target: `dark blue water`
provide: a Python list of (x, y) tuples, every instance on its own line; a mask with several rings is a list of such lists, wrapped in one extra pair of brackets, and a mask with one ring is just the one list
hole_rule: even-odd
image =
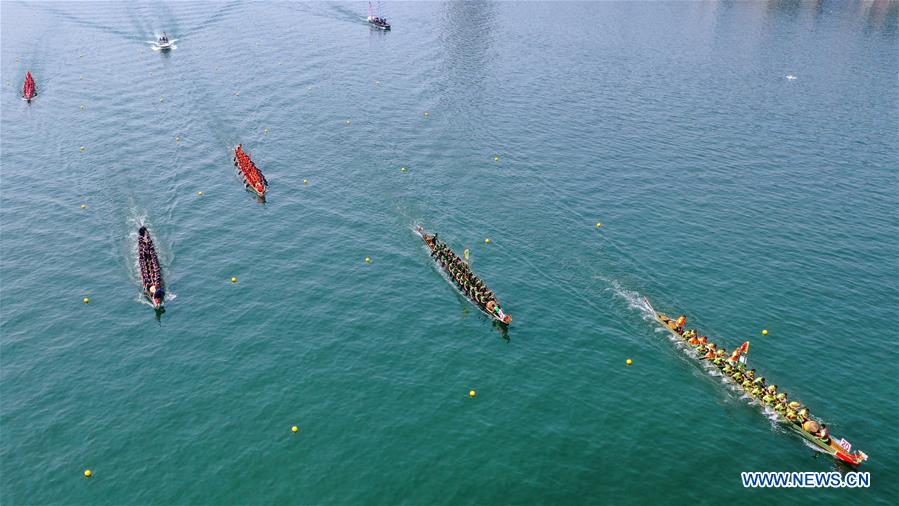
[[(897, 4), (888, 2), (590, 3), (385, 3), (389, 34), (368, 28), (365, 3), (1, 3), (2, 99), (0, 127), (0, 498), (6, 504), (171, 504), (175, 503), (430, 504), (718, 504), (893, 504), (897, 498), (897, 339), (899, 224), (897, 182)], [(645, 296), (661, 310), (686, 314), (703, 332), (729, 349), (750, 339), (752, 364), (869, 456), (872, 488), (851, 490), (745, 490), (740, 471), (845, 471), (687, 359), (639, 306)], [(494, 326), (441, 278), (412, 228), (421, 222), (457, 250), (471, 249), (473, 266), (516, 319), (506, 334)], [(160, 319), (142, 300), (136, 265), (136, 229), (148, 225), (158, 245), (170, 298)], [(272, 185), (265, 205), (243, 190), (229, 159), (236, 143), (243, 143)], [(18, 98), (26, 69), (35, 75), (39, 96), (30, 106)], [(164, 30), (178, 47), (162, 54), (148, 44)]]

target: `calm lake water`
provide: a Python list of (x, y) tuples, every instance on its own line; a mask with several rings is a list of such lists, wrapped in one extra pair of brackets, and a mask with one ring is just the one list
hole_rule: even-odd
[[(366, 25), (366, 3), (3, 2), (0, 213), (0, 499), (4, 504), (184, 504), (283, 503), (322, 504), (895, 504), (899, 490), (897, 333), (899, 228), (897, 169), (897, 3), (772, 1), (707, 3), (384, 3), (393, 30), (384, 34)], [(683, 314), (727, 349), (750, 339), (751, 363), (870, 457), (871, 489), (801, 491), (742, 489), (740, 471), (845, 471), (692, 363), (639, 306), (645, 296), (663, 311)], [(497, 294), (515, 321), (505, 334), (450, 288), (412, 230), (420, 222), (460, 251), (469, 247), (474, 268)], [(142, 301), (136, 265), (136, 229), (148, 225), (157, 242), (171, 299), (160, 318)], [(272, 185), (265, 205), (243, 190), (230, 161), (236, 143), (243, 143)], [(31, 105), (18, 99), (26, 69), (35, 75), (39, 96)], [(177, 42), (174, 50), (161, 54), (148, 43), (164, 31)]]

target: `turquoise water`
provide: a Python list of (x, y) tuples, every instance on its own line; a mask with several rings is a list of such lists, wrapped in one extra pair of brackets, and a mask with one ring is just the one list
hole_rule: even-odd
[[(394, 31), (382, 34), (365, 25), (366, 4), (226, 3), (3, 3), (0, 213), (0, 501), (6, 504), (302, 503), (307, 504), (714, 504), (895, 504), (899, 490), (897, 334), (899, 227), (896, 158), (897, 4), (884, 2), (614, 3), (385, 3)], [(740, 471), (844, 471), (690, 362), (638, 306), (644, 296), (663, 311), (680, 312), (728, 349), (749, 338), (752, 363), (870, 457), (870, 490), (744, 490)], [(505, 335), (455, 292), (434, 267), (412, 227), (421, 222), (459, 251), (470, 247), (474, 267), (516, 319)], [(135, 257), (136, 228), (144, 223), (155, 236), (171, 298), (161, 318), (141, 299)], [(243, 143), (272, 185), (265, 205), (242, 189), (229, 160), (236, 143)], [(39, 96), (30, 106), (17, 98), (26, 69), (35, 73)], [(164, 30), (178, 42), (175, 50), (161, 55), (147, 43)]]

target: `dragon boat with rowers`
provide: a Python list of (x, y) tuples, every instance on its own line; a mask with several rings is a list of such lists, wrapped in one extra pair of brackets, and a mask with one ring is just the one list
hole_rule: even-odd
[(234, 156), (234, 163), (241, 178), (242, 178), (245, 188), (254, 193), (260, 198), (264, 198), (268, 187), (268, 183), (265, 177), (253, 162), (248, 153), (244, 151), (241, 144), (236, 146)]
[(138, 232), (138, 241), (137, 248), (139, 268), (141, 277), (142, 286), (144, 294), (157, 310), (163, 310), (163, 306), (165, 298), (165, 289), (160, 265), (153, 241), (147, 228), (142, 226)]
[(656, 319), (665, 329), (685, 342), (690, 347), (685, 351), (693, 358), (710, 362), (733, 384), (766, 408), (774, 411), (779, 422), (783, 423), (817, 448), (838, 460), (856, 467), (869, 458), (864, 452), (857, 450), (853, 453), (851, 443), (844, 439), (835, 440), (829, 433), (826, 425), (812, 418), (808, 409), (796, 400), (789, 400), (787, 393), (778, 390), (777, 385), (768, 383), (764, 377), (756, 374), (756, 370), (747, 367), (748, 341), (728, 355), (726, 350), (709, 341), (704, 335), (699, 335), (695, 329), (686, 329), (686, 316), (682, 315), (674, 319), (655, 310), (648, 299), (644, 299), (645, 304), (652, 312)]
[(512, 316), (504, 312), (494, 292), (488, 289), (484, 283), (471, 269), (469, 263), (458, 256), (443, 242), (438, 239), (438, 234), (428, 235), (422, 227), (418, 225), (417, 232), (427, 246), (434, 261), (449, 277), (457, 290), (484, 313), (500, 324), (509, 325), (512, 320)]

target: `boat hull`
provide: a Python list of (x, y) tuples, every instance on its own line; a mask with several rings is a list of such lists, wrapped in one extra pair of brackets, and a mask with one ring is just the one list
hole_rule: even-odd
[[(255, 164), (251, 160), (248, 154), (239, 145), (235, 150), (233, 161), (239, 175), (243, 181), (246, 188), (260, 198), (264, 199), (267, 191), (268, 183), (265, 177)], [(246, 157), (243, 164), (238, 154), (242, 154)]]
[[(455, 282), (451, 273), (444, 267), (440, 263), (435, 257), (434, 261), (438, 268), (447, 275), (452, 285), (460, 295), (461, 295), (470, 303), (476, 307), (484, 314), (494, 321), (507, 328), (511, 324), (505, 321), (497, 315), (489, 311), (486, 306), (478, 301), (473, 299)], [(433, 240), (430, 240), (433, 236), (428, 236), (420, 226), (416, 232), (422, 239), (431, 254), (435, 252), (435, 245)]]
[[(149, 232), (145, 227), (141, 227), (138, 232), (138, 260), (142, 286), (144, 295), (153, 306), (158, 310), (162, 309), (164, 305), (165, 284), (162, 276), (162, 272), (155, 246)], [(164, 292), (162, 298), (156, 297), (150, 288), (155, 286), (155, 290)]]
[[(807, 432), (800, 426), (786, 418), (780, 413), (775, 411), (778, 421), (788, 427), (809, 442), (838, 460), (849, 464), (853, 466), (858, 466), (868, 458), (863, 453), (857, 454), (852, 454), (845, 451), (844, 449), (834, 442), (834, 437), (831, 435), (829, 443)], [(652, 312), (657, 322), (670, 333), (677, 337), (682, 339), (682, 334), (678, 332), (672, 320), (662, 313), (656, 311), (647, 298), (644, 298), (644, 302)], [(732, 384), (742, 389), (742, 386), (738, 384), (728, 375), (723, 375)], [(698, 358), (695, 353), (691, 354), (694, 358)], [(747, 392), (747, 395), (752, 395)]]

